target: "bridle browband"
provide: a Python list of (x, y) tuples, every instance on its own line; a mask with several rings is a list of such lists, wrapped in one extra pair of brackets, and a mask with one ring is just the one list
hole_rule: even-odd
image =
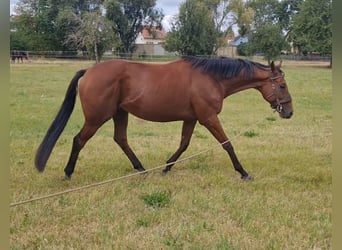
[(283, 109), (283, 104), (284, 104), (288, 103), (292, 101), (291, 97), (287, 98), (288, 99), (282, 100), (280, 101), (278, 97), (278, 91), (280, 90), (276, 89), (276, 88), (274, 80), (279, 78), (284, 77), (284, 73), (282, 72), (280, 76), (276, 76), (274, 77), (271, 71), (269, 79), (271, 80), (272, 85), (273, 93), (267, 96), (266, 99), (274, 95), (276, 98), (276, 102), (275, 106), (273, 103), (271, 106), (276, 111), (279, 113), (281, 113)]

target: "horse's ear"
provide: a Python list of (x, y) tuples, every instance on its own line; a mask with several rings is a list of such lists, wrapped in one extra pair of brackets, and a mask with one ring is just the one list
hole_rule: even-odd
[(273, 62), (272, 60), (270, 64), (272, 72), (276, 71), (275, 70), (274, 60)]

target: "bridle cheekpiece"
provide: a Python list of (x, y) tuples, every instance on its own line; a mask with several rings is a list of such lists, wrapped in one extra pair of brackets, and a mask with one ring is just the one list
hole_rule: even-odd
[(285, 74), (282, 71), (280, 76), (273, 76), (271, 71), (269, 79), (271, 80), (272, 87), (273, 91), (273, 93), (267, 96), (266, 99), (274, 95), (276, 98), (276, 103), (271, 105), (272, 108), (279, 113), (281, 113), (283, 109), (283, 104), (284, 104), (288, 103), (292, 101), (291, 97), (288, 98), (284, 100), (279, 100), (278, 94), (279, 90), (279, 88), (276, 88), (275, 81), (273, 81), (279, 78), (283, 78)]

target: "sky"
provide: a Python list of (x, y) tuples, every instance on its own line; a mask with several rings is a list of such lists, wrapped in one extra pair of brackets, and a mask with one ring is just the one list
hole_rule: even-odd
[(171, 26), (170, 24), (172, 21), (172, 17), (178, 14), (180, 4), (185, 1), (183, 0), (157, 0), (156, 3), (156, 7), (163, 10), (164, 15), (165, 15), (163, 20), (162, 22), (163, 28), (167, 31), (169, 31)]
[[(157, 0), (156, 2), (156, 6), (158, 9), (162, 9), (165, 16), (162, 22), (163, 26), (166, 31), (169, 31), (170, 27), (170, 23), (172, 19), (173, 16), (178, 14), (179, 7), (180, 5), (184, 0)], [(13, 14), (14, 12), (14, 7), (18, 0), (10, 0), (10, 13)]]

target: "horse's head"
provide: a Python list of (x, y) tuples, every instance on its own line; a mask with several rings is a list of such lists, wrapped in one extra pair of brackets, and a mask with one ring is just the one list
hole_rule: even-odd
[(289, 119), (293, 115), (292, 99), (290, 94), (285, 80), (285, 76), (284, 72), (280, 69), (281, 63), (275, 67), (273, 60), (271, 64), (271, 72), (267, 81), (263, 85), (261, 89), (263, 96), (271, 105), (272, 108), (279, 113), (280, 117)]

